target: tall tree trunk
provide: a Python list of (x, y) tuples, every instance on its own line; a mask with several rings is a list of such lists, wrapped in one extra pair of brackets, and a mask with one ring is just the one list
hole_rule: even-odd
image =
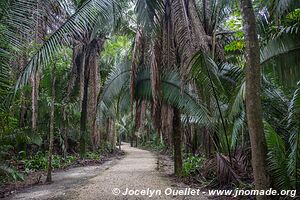
[(162, 39), (160, 35), (158, 35), (159, 38), (154, 41), (151, 48), (152, 48), (151, 52), (152, 52), (150, 64), (151, 70), (151, 75), (150, 73), (151, 81), (152, 101), (153, 101), (152, 108), (152, 116), (153, 124), (158, 134), (161, 132), (161, 98), (162, 94), (160, 84), (160, 75), (159, 66), (161, 66), (162, 58), (161, 54), (162, 44)]
[[(90, 134), (90, 139), (94, 150), (95, 148), (95, 138), (97, 138), (98, 132), (96, 125), (97, 101), (98, 94), (100, 89), (99, 85), (98, 62), (100, 50), (102, 49), (104, 43), (104, 39), (101, 37), (93, 39), (83, 50), (84, 55), (85, 53), (84, 60), (84, 74), (83, 95), (82, 100), (80, 130), (81, 130), (80, 145), (80, 153), (82, 158), (85, 154), (86, 150), (86, 146), (88, 133)], [(89, 118), (86, 117), (89, 116)]]
[[(41, 67), (39, 67), (37, 71), (31, 76), (32, 92), (32, 131), (35, 132), (37, 128), (38, 108), (39, 89), (41, 74)], [(41, 2), (38, 2), (37, 7), (37, 23), (35, 35), (35, 41), (38, 45), (42, 45), (46, 36), (47, 30), (47, 18), (42, 12), (41, 6), (42, 8)]]
[(48, 166), (46, 182), (52, 182), (52, 157), (53, 149), (54, 131), (54, 118), (55, 104), (54, 106), (55, 100), (55, 84), (56, 80), (55, 71), (55, 66), (54, 66), (52, 74), (52, 96), (50, 114), (50, 120), (49, 137), (49, 142), (48, 159)]
[(98, 147), (99, 137), (99, 130), (96, 121), (97, 109), (98, 97), (100, 90), (99, 64), (98, 62), (99, 60), (101, 50), (102, 50), (105, 39), (102, 37), (98, 37), (94, 39), (93, 39), (87, 47), (86, 65), (88, 65), (89, 69), (90, 70), (86, 73), (91, 73), (89, 74), (88, 89), (88, 100), (87, 98), (88, 103), (87, 114), (89, 117), (87, 120), (88, 131), (90, 135), (90, 141), (93, 149), (96, 149)]
[[(246, 103), (247, 121), (249, 130), (251, 146), (252, 158), (252, 164), (255, 183), (255, 188), (259, 190), (266, 189), (270, 188), (270, 180), (267, 168), (267, 148), (266, 141), (263, 129), (262, 116), (261, 95), (261, 78), (260, 57), (260, 53), (258, 38), (256, 31), (256, 22), (251, 0), (241, 0), (241, 10), (244, 21), (244, 28), (246, 44), (246, 64), (247, 62), (246, 71)], [(261, 200), (264, 199), (269, 199), (268, 196), (257, 196), (257, 199)]]
[(182, 143), (181, 126), (180, 112), (179, 109), (175, 108), (174, 108), (173, 127), (173, 136), (174, 154), (174, 165), (175, 173), (177, 176), (181, 176), (182, 174), (182, 156), (181, 147)]
[(87, 108), (88, 90), (88, 84), (89, 74), (87, 68), (85, 68), (85, 72), (88, 72), (86, 73), (85, 74), (84, 81), (83, 100), (82, 98), (81, 110), (80, 127), (80, 133), (81, 131), (80, 140), (80, 155), (82, 159), (85, 156), (86, 152), (86, 146), (87, 128)]
[(86, 125), (86, 117), (87, 119), (86, 109), (82, 108), (86, 108), (87, 100), (87, 94), (84, 94), (85, 90), (87, 93), (87, 89), (86, 90), (85, 86), (87, 87), (88, 79), (87, 74), (85, 74), (86, 67), (85, 65), (86, 55), (85, 50), (86, 46), (82, 43), (76, 43), (75, 41), (73, 49), (73, 67), (72, 72), (71, 79), (69, 82), (67, 90), (67, 95), (65, 99), (65, 103), (66, 102), (70, 99), (68, 98), (73, 95), (73, 90), (75, 91), (75, 95), (78, 94), (81, 103), (80, 106), (81, 113), (80, 120), (80, 136), (79, 143), (80, 157), (84, 157), (85, 153), (85, 149)]

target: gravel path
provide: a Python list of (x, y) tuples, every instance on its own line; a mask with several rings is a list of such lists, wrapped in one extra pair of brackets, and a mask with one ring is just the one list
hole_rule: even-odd
[[(59, 199), (94, 200), (131, 199), (158, 199), (206, 199), (199, 190), (193, 189), (188, 189), (188, 186), (171, 182), (169, 178), (162, 176), (162, 174), (156, 170), (157, 164), (156, 156), (148, 151), (143, 150), (130, 147), (128, 144), (124, 144), (121, 149), (125, 151), (125, 158), (121, 159), (121, 160), (105, 164), (93, 172), (91, 169), (85, 172), (91, 172), (90, 177), (80, 177), (86, 179), (86, 181), (82, 181), (77, 183), (68, 179), (72, 178), (71, 172), (65, 172), (67, 176), (63, 178), (64, 182), (68, 180), (70, 185), (66, 186), (67, 182), (62, 184), (57, 182), (56, 178), (54, 178), (54, 183), (48, 186), (52, 188), (52, 190), (46, 186), (43, 187), (45, 195), (41, 195), (41, 189), (32, 189), (24, 193), (21, 193), (13, 197), (13, 199)], [(54, 174), (58, 177), (63, 177), (59, 174)], [(60, 190), (56, 188), (60, 186)], [(86, 167), (80, 170), (82, 170), (89, 167)]]

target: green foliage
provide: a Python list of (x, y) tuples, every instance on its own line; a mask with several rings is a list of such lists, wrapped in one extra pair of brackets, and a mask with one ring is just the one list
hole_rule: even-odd
[(159, 152), (163, 152), (166, 148), (166, 147), (159, 135), (155, 133), (152, 133), (150, 136), (150, 140), (146, 142), (147, 141), (143, 141), (139, 144), (143, 147), (147, 149), (148, 149)]
[(265, 130), (268, 149), (268, 157), (269, 165), (273, 173), (271, 174), (275, 180), (276, 186), (278, 188), (282, 189), (286, 189), (291, 188), (291, 178), (289, 174), (288, 173), (288, 154), (286, 150), (285, 144), (283, 140), (274, 130), (269, 124), (265, 122)]
[(40, 170), (46, 170), (47, 168), (47, 157), (44, 153), (40, 152), (37, 152), (34, 156), (30, 156), (29, 158), (22, 161), (20, 161), (24, 163), (25, 172), (35, 171)]
[[(238, 31), (242, 31), (243, 27), (242, 18), (240, 13), (238, 12), (234, 12), (236, 13), (233, 13), (225, 23), (225, 27), (229, 29), (229, 30)], [(243, 32), (242, 35), (240, 36), (243, 36)]]
[(142, 144), (140, 144), (146, 148), (148, 148), (154, 151), (161, 152), (165, 150), (166, 146), (161, 142), (156, 142), (152, 141), (152, 142), (145, 143), (144, 145)]
[(96, 152), (87, 152), (85, 155), (86, 158), (94, 160), (99, 160), (100, 156), (100, 153)]
[(183, 175), (185, 176), (189, 176), (197, 174), (201, 168), (203, 164), (204, 159), (203, 157), (195, 156), (188, 154), (184, 160), (183, 163)]
[(104, 50), (102, 53), (102, 57), (103, 59), (107, 59), (109, 57), (115, 57), (119, 58), (127, 54), (127, 53), (131, 46), (131, 42), (127, 36), (120, 35), (118, 36), (119, 35), (115, 36), (111, 39), (106, 42)]
[[(29, 158), (21, 160), (20, 162), (24, 164), (24, 171), (27, 173), (35, 171), (46, 170), (47, 168), (48, 161), (48, 157), (47, 153), (44, 153), (39, 151), (34, 155), (29, 157)], [(69, 155), (65, 158), (62, 157), (64, 156), (58, 155), (53, 155), (52, 160), (52, 167), (55, 169), (65, 167), (73, 163), (77, 158), (76, 156)]]
[(240, 14), (239, 13), (235, 13), (227, 19), (224, 26), (229, 32), (232, 31), (230, 42), (224, 46), (224, 50), (229, 53), (231, 52), (240, 51), (244, 49), (245, 45), (244, 38), (244, 34), (242, 24), (242, 19)]
[(106, 141), (106, 142), (101, 143), (99, 150), (99, 154), (101, 154), (110, 153), (114, 150), (112, 145), (111, 143)]
[(241, 50), (245, 48), (245, 44), (244, 41), (240, 40), (236, 40), (234, 41), (233, 41), (225, 46), (224, 48), (226, 52), (227, 51), (229, 52), (232, 51)]
[(24, 178), (23, 174), (19, 172), (19, 171), (12, 167), (8, 167), (10, 166), (4, 164), (0, 164), (0, 180), (1, 178), (0, 184), (1, 186), (4, 182), (12, 180), (15, 181), (21, 180), (22, 182), (24, 179)]

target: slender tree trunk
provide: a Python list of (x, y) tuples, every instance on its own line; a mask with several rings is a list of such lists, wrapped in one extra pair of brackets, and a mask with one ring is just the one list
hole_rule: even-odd
[(174, 108), (173, 127), (173, 136), (174, 154), (174, 165), (175, 173), (177, 176), (181, 176), (182, 174), (182, 159), (181, 144), (182, 146), (181, 125), (180, 113), (179, 109), (175, 108)]
[(26, 122), (27, 108), (25, 100), (24, 102), (25, 96), (26, 94), (22, 91), (20, 95), (21, 103), (20, 113), (19, 122), (19, 127), (22, 128), (26, 126)]
[(116, 121), (114, 119), (113, 123), (113, 127), (114, 133), (113, 142), (114, 146), (113, 144), (113, 148), (115, 151), (117, 144), (117, 133), (115, 125)]
[[(32, 92), (32, 132), (36, 132), (37, 127), (38, 109), (38, 108), (39, 88), (41, 75), (41, 67), (39, 67), (37, 71), (31, 76)], [(47, 18), (42, 12), (41, 5), (42, 7), (41, 2), (38, 2), (37, 7), (37, 12), (36, 18), (37, 16), (37, 23), (35, 35), (35, 42), (40, 45), (42, 45), (46, 36), (47, 30)]]
[(102, 134), (102, 140), (103, 142), (107, 142), (109, 139), (109, 128), (110, 124), (109, 126), (110, 120), (108, 119), (106, 119), (105, 126), (105, 131), (104, 132), (106, 133)]
[[(27, 92), (23, 91), (22, 90), (20, 96), (21, 104), (19, 120), (19, 127), (22, 128), (26, 126), (26, 119), (28, 111), (28, 106), (26, 100), (28, 97), (28, 96)], [(17, 64), (19, 65), (19, 72), (21, 72), (26, 64), (27, 62), (27, 56), (25, 52), (23, 53), (22, 53), (20, 58)]]
[[(251, 0), (241, 0), (241, 10), (244, 21), (244, 28), (246, 44), (246, 64), (247, 62), (246, 71), (246, 103), (247, 121), (249, 130), (251, 146), (252, 158), (252, 164), (255, 184), (255, 188), (259, 190), (264, 189), (268, 189), (270, 186), (270, 180), (267, 168), (267, 148), (266, 141), (263, 129), (262, 115), (261, 96), (260, 98), (261, 90), (261, 79), (260, 56), (259, 51), (260, 53), (258, 38), (256, 31), (256, 22)], [(268, 196), (257, 196), (257, 199), (261, 200), (264, 199), (269, 199)]]
[(84, 70), (88, 73), (86, 73), (84, 79), (84, 89), (82, 102), (82, 106), (80, 122), (80, 129), (81, 133), (80, 138), (80, 155), (82, 159), (85, 156), (86, 152), (86, 146), (87, 128), (87, 108), (88, 90), (88, 84), (89, 74), (87, 69)]
[(53, 68), (52, 77), (52, 97), (50, 113), (50, 120), (49, 137), (49, 142), (48, 159), (48, 168), (46, 182), (52, 182), (52, 159), (53, 149), (54, 131), (54, 118), (55, 104), (54, 106), (55, 100), (55, 84), (56, 80), (55, 73), (55, 67)]
[(133, 147), (133, 137), (131, 135), (130, 140), (130, 147)]
[(111, 139), (110, 140), (113, 150), (116, 148), (116, 140), (117, 138), (115, 126), (115, 120), (113, 119), (112, 118), (111, 122), (110, 126), (111, 124), (110, 133), (111, 137), (110, 137)]
[(119, 146), (119, 150), (121, 150), (121, 135), (119, 133), (119, 141), (118, 139)]
[(38, 106), (38, 102), (39, 78), (39, 71), (35, 72), (37, 73), (32, 74), (31, 79), (31, 83), (32, 87), (31, 96), (32, 104), (31, 106), (32, 110), (31, 127), (33, 132), (37, 131), (36, 130), (37, 124)]
[(161, 115), (161, 121), (162, 127), (161, 125), (164, 142), (165, 144), (167, 149), (172, 149), (173, 141), (172, 143), (173, 131), (174, 127), (173, 126), (174, 110), (171, 106), (164, 104), (161, 107), (161, 113), (163, 113), (163, 115)]
[(63, 155), (65, 159), (67, 155), (68, 145), (68, 139), (67, 134), (68, 136), (67, 129), (67, 117), (66, 108), (66, 104), (64, 104), (63, 107), (62, 111), (63, 113), (63, 138), (64, 142), (63, 149)]
[(136, 134), (135, 139), (135, 147), (138, 147), (138, 136)]

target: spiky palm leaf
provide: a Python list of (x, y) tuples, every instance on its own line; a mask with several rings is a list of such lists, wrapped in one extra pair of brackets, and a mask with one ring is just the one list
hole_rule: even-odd
[(39, 67), (45, 66), (53, 57), (54, 53), (61, 49), (65, 45), (71, 45), (72, 39), (80, 39), (84, 38), (86, 32), (91, 29), (97, 20), (101, 19), (104, 25), (109, 22), (113, 19), (112, 16), (113, 0), (88, 0), (73, 15), (56, 31), (55, 31), (31, 59), (27, 66), (25, 68), (17, 83), (17, 88), (21, 86), (26, 84), (31, 74), (35, 73)]
[(299, 163), (300, 157), (300, 124), (299, 120), (300, 114), (300, 81), (298, 84), (298, 88), (294, 93), (293, 97), (290, 103), (288, 111), (289, 115), (288, 116), (288, 124), (290, 128), (290, 135), (289, 140), (290, 148), (289, 163), (289, 167), (288, 171), (293, 178), (294, 176), (293, 183), (294, 183), (299, 186), (300, 184), (300, 161)]
[[(181, 80), (178, 72), (170, 71), (163, 71), (161, 75), (162, 100), (168, 104), (183, 110), (183, 112), (188, 114), (197, 116), (197, 120), (204, 122), (208, 124), (211, 119), (208, 115), (205, 107), (200, 103), (195, 94), (190, 91), (188, 87), (181, 88)], [(129, 93), (129, 83), (130, 71), (128, 66), (122, 65), (115, 68), (111, 73), (105, 85), (102, 97), (100, 99), (100, 105), (102, 111), (107, 111), (111, 106), (116, 99), (114, 98), (120, 95), (120, 93)], [(152, 100), (151, 80), (150, 73), (150, 68), (143, 68), (138, 71), (137, 77), (135, 83), (135, 99), (143, 99)]]
[(5, 38), (12, 46), (21, 48), (24, 43), (24, 40), (28, 39), (36, 22), (36, 18), (39, 13), (36, 11), (38, 0), (14, 0), (12, 1), (6, 1), (5, 6), (4, 13), (1, 17), (1, 25), (5, 27)]
[(1, 102), (0, 109), (2, 110), (8, 107), (6, 103), (8, 99), (7, 97), (12, 86), (12, 85), (9, 79), (11, 70), (10, 61), (11, 58), (14, 58), (14, 52), (22, 48), (24, 44), (28, 41), (30, 35), (36, 23), (36, 18), (37, 14), (38, 14), (36, 10), (37, 0), (16, 0), (8, 1), (10, 0), (1, 1), (0, 26), (0, 84), (0, 98)]
[(265, 0), (261, 5), (261, 6), (265, 6), (267, 7), (269, 11), (271, 16), (277, 20), (279, 20), (280, 19), (290, 11), (299, 7), (299, 3), (296, 2), (298, 1), (290, 0)]
[(279, 79), (280, 83), (286, 86), (295, 86), (300, 79), (300, 64), (299, 66), (300, 61), (298, 55), (300, 51), (300, 33), (286, 33), (279, 36), (273, 39), (269, 40), (265, 46), (261, 48), (261, 63), (265, 70), (271, 70)]
[(229, 5), (227, 1), (210, 0), (210, 1), (205, 0), (201, 0), (196, 2), (200, 19), (205, 28), (207, 33), (211, 35), (219, 28), (220, 28), (221, 23), (224, 19), (229, 13), (229, 7), (227, 8), (225, 7)]
[[(127, 104), (128, 102), (123, 98), (126, 97), (128, 98), (129, 92), (129, 83), (130, 75), (131, 69), (130, 71), (131, 62), (127, 61), (124, 61), (124, 62), (120, 64), (115, 66), (111, 71), (104, 85), (104, 89), (101, 95), (98, 106), (100, 106), (99, 112), (100, 116), (105, 115), (102, 117), (107, 117), (113, 115), (113, 112), (110, 111), (113, 104), (117, 99), (119, 99), (120, 103), (124, 103), (124, 100)], [(127, 106), (129, 105), (128, 103)]]
[(223, 86), (220, 81), (219, 76), (220, 76), (219, 71), (219, 69), (217, 65), (211, 57), (201, 51), (195, 55), (191, 61), (190, 65), (191, 69), (191, 78), (194, 79), (204, 85), (208, 86), (210, 86), (206, 88), (207, 93), (209, 90), (212, 94), (213, 87), (214, 88), (219, 92), (223, 92), (224, 90)]
[[(199, 121), (206, 122), (208, 123), (211, 120), (208, 114), (206, 109), (194, 93), (187, 86), (182, 88), (181, 78), (178, 72), (174, 71), (170, 71), (166, 70), (166, 71), (161, 72), (161, 78), (162, 100), (166, 103), (182, 110), (184, 113), (197, 116)], [(150, 100), (152, 99), (151, 83), (150, 74), (150, 68), (146, 68), (138, 72), (136, 88), (136, 98), (142, 98)]]
[(288, 172), (288, 158), (287, 156), (288, 154), (286, 149), (284, 140), (278, 135), (272, 127), (271, 125), (266, 122), (265, 121), (264, 126), (264, 127), (268, 149), (268, 160), (270, 168), (272, 172), (272, 175), (276, 181), (275, 181), (277, 189), (286, 189), (291, 188), (291, 178)]
[(150, 33), (156, 29), (160, 27), (160, 19), (163, 13), (163, 1), (159, 0), (138, 0), (135, 7), (135, 11), (137, 16), (137, 23), (144, 28), (147, 33)]

